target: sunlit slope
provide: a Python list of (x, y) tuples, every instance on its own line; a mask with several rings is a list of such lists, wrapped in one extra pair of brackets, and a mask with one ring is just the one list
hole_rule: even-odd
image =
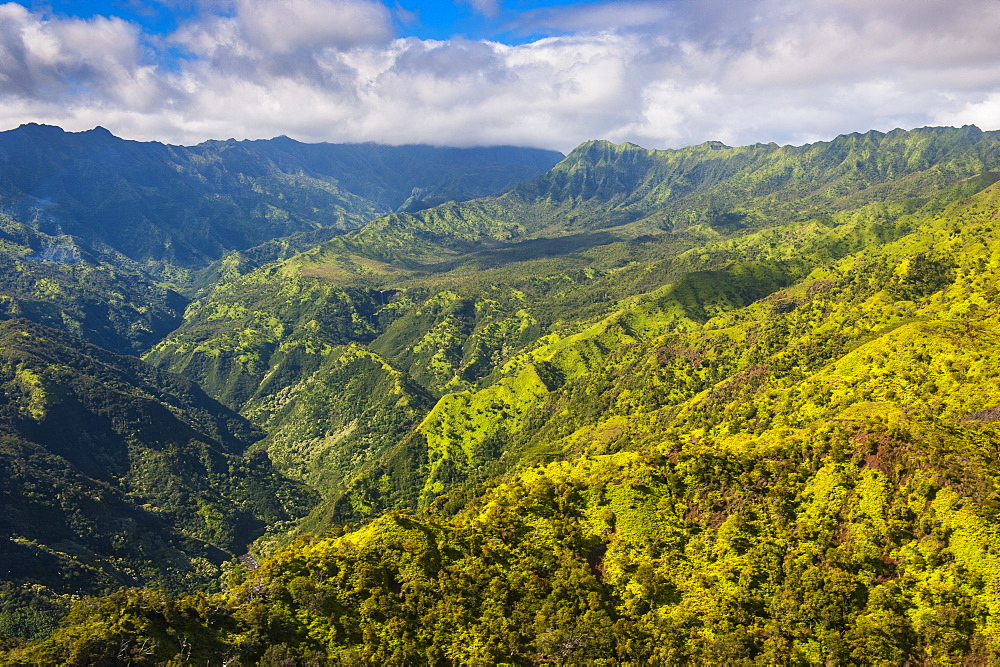
[[(624, 296), (621, 283), (644, 293), (678, 277), (669, 264), (682, 251), (756, 229), (862, 207), (871, 200), (884, 204), (932, 197), (954, 183), (996, 167), (996, 136), (968, 127), (847, 135), (828, 142), (799, 147), (755, 146), (732, 149), (708, 144), (675, 151), (648, 151), (635, 146), (591, 142), (580, 147), (547, 174), (502, 196), (381, 218), (365, 228), (245, 277), (238, 257), (230, 258), (231, 270), (221, 271), (222, 284), (191, 311), (188, 324), (150, 356), (155, 362), (194, 377), (232, 405), (241, 406), (248, 396), (227, 396), (210, 377), (216, 364), (260, 345), (251, 339), (233, 343), (231, 329), (255, 332), (247, 337), (284, 338), (285, 332), (267, 333), (268, 326), (242, 313), (264, 312), (289, 327), (309, 308), (339, 311), (329, 339), (368, 342), (376, 333), (370, 322), (376, 310), (391, 316), (402, 308), (393, 301), (398, 289), (421, 300), (417, 286), (429, 289), (455, 279), (487, 285), (483, 277), (468, 275), (488, 269), (507, 271), (495, 279), (522, 292), (543, 292), (546, 301), (567, 282), (593, 282), (595, 271), (615, 274), (607, 290), (594, 290), (565, 310), (569, 318), (591, 313), (594, 301), (608, 304)], [(653, 215), (675, 217), (684, 224), (614, 224), (623, 208), (634, 221)], [(192, 359), (189, 351), (201, 344), (217, 361)], [(646, 273), (614, 271), (636, 261), (648, 262)], [(256, 304), (283, 299), (289, 302), (287, 315), (278, 304), (259, 309)], [(220, 311), (236, 300), (238, 312), (228, 317)], [(321, 318), (316, 320), (321, 338), (325, 334)], [(366, 293), (351, 294), (346, 288), (359, 288)], [(787, 175), (772, 179), (772, 171)]]
[[(550, 362), (567, 378), (541, 436), (550, 440), (591, 419), (594, 424), (632, 421), (634, 415), (647, 412), (672, 428), (703, 436), (755, 433), (778, 427), (797, 427), (831, 417), (863, 400), (865, 404), (880, 401), (935, 416), (958, 417), (989, 407), (995, 396), (990, 358), (994, 337), (998, 245), (993, 216), (1000, 202), (996, 185), (979, 194), (958, 202), (920, 223), (912, 232), (883, 246), (866, 249), (812, 271), (805, 280), (741, 309), (731, 309), (701, 323), (662, 330), (632, 346), (597, 345), (608, 329), (599, 329), (532, 349), (528, 359)], [(621, 322), (649, 318), (650, 305), (640, 305), (622, 313)], [(639, 419), (635, 427), (637, 433), (648, 426)]]
[[(261, 444), (292, 474), (316, 483), (327, 498), (309, 527), (367, 516), (390, 507), (422, 505), (469, 480), (482, 480), (532, 458), (557, 455), (570, 445), (561, 441), (580, 427), (597, 429), (604, 447), (618, 441), (636, 410), (661, 410), (664, 396), (677, 405), (741, 372), (753, 373), (737, 355), (747, 334), (715, 332), (714, 319), (759, 301), (767, 316), (795, 312), (797, 302), (780, 295), (816, 271), (841, 262), (859, 262), (880, 246), (913, 235), (936, 220), (950, 204), (991, 186), (995, 178), (988, 174), (917, 196), (869, 203), (807, 220), (726, 231), (703, 225), (625, 240), (606, 238), (597, 246), (552, 246), (549, 256), (518, 257), (473, 271), (459, 259), (435, 271), (370, 260), (361, 274), (328, 245), (227, 281), (191, 309), (186, 324), (147, 356), (149, 361), (199, 380), (207, 390), (267, 428), (270, 436)], [(365, 410), (323, 409), (331, 396), (356, 397), (344, 379), (323, 380), (322, 366), (340, 355), (345, 346), (363, 346), (374, 361), (357, 386), (375, 386), (379, 375), (398, 378), (404, 408), (395, 420), (373, 417), (356, 420)], [(645, 374), (650, 357), (677, 368)], [(381, 393), (374, 400), (372, 416), (385, 406)], [(471, 207), (492, 206), (499, 200), (484, 200)], [(420, 214), (441, 215), (447, 207)]]
[[(983, 347), (992, 336), (992, 323), (950, 323), (949, 288), (964, 308), (982, 308), (996, 276), (982, 265), (981, 254), (988, 252), (996, 185), (939, 213), (900, 219), (899, 226), (915, 230), (884, 246), (873, 245), (828, 265), (816, 265), (805, 281), (794, 285), (781, 260), (735, 263), (725, 270), (694, 272), (585, 328), (550, 334), (502, 365), (489, 385), (444, 395), (395, 455), (426, 472), (417, 503), (425, 503), (458, 481), (508, 467), (521, 459), (582, 451), (600, 453), (651, 441), (666, 427), (700, 435), (746, 433), (834, 418), (838, 409), (853, 406), (858, 397), (845, 387), (895, 398), (901, 406), (940, 410), (949, 401), (960, 401), (954, 416), (991, 406), (980, 404), (992, 385), (949, 386), (973, 368), (981, 374), (991, 355)], [(825, 227), (826, 243), (796, 227), (802, 242), (785, 247), (799, 270), (810, 256), (801, 250), (848, 238), (843, 226)], [(927, 380), (919, 362), (932, 359), (950, 372), (940, 381)], [(863, 372), (860, 378), (832, 379), (828, 364)], [(964, 265), (981, 292), (952, 284)], [(373, 482), (360, 480), (354, 493), (373, 502)], [(943, 343), (965, 327), (970, 332), (964, 345)], [(754, 248), (769, 247), (741, 240), (743, 256), (752, 260)], [(868, 237), (871, 221), (853, 228), (854, 235)], [(883, 369), (878, 362), (894, 356), (898, 360)], [(918, 396), (922, 401), (911, 405), (905, 398)], [(938, 398), (937, 382), (948, 399)], [(397, 502), (414, 499), (401, 493)]]
[(225, 595), (172, 600), (151, 592), (127, 592), (77, 608), (69, 625), (50, 640), (14, 653), (10, 659), (27, 663), (93, 662), (122, 652), (121, 636), (131, 638), (125, 654), (148, 660), (238, 658), (252, 663), (272, 660), (516, 662), (521, 665), (549, 661), (701, 662), (733, 664), (866, 664), (914, 661), (987, 663), (1000, 657), (996, 517), (995, 423), (941, 420), (882, 411), (879, 415), (775, 432), (750, 442), (729, 436), (708, 442), (665, 434), (651, 450), (579, 458), (526, 470), (470, 502), (458, 516), (389, 514), (342, 538), (299, 538)]

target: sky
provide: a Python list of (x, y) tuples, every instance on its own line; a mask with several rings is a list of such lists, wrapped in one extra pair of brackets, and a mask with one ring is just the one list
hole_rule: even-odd
[(462, 146), (506, 144), (568, 150), (590, 138), (632, 142), (648, 148), (675, 148), (711, 140), (737, 145), (767, 142), (802, 144), (856, 131), (971, 124), (1000, 130), (1000, 0), (441, 0), (433, 3), (410, 0), (29, 0), (0, 2), (0, 130), (35, 121), (79, 132), (99, 125), (124, 138), (192, 145), (208, 139), (290, 137), (303, 141), (410, 143)]

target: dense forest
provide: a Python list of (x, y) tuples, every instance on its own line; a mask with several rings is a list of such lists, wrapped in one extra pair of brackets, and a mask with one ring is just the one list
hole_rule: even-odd
[[(662, 152), (593, 140), (564, 157), (499, 148), (466, 153), (419, 147), (328, 147), (290, 142), (212, 142), (193, 148), (130, 144), (98, 131), (76, 135), (35, 126), (0, 135), (33, 146), (34, 162), (0, 182), (5, 320), (0, 325), (0, 494), (0, 635), (10, 664), (826, 664), (988, 664), (1000, 661), (1000, 183), (1000, 134), (964, 127), (854, 134), (804, 146), (706, 144)], [(128, 210), (161, 236), (128, 237), (138, 223), (105, 206), (96, 225), (89, 196), (113, 182)], [(94, 141), (143, 154), (145, 172), (95, 157)]]

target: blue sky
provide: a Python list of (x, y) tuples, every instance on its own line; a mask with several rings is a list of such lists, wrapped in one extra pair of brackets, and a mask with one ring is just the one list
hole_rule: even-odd
[(405, 0), (104, 0), (96, 2), (0, 0), (0, 130), (28, 122), (51, 123), (75, 132), (100, 125), (125, 138), (183, 143), (223, 138), (265, 138), (283, 134), (305, 141), (366, 141), (452, 145), (517, 144), (569, 150), (584, 140), (600, 138), (666, 149), (715, 139), (733, 145), (761, 142), (802, 143), (830, 138), (845, 132), (974, 123), (985, 129), (1000, 129), (1000, 2), (989, 0), (467, 0), (428, 2)]
[[(422, 39), (445, 40), (460, 36), (469, 39), (489, 39), (511, 44), (520, 44), (559, 33), (551, 29), (521, 27), (519, 18), (544, 15), (546, 10), (600, 4), (600, 0), (520, 0), (436, 1), (432, 2), (408, 0), (403, 2), (382, 3), (392, 12), (397, 37), (413, 36)], [(91, 1), (67, 0), (33, 1), (19, 3), (31, 10), (56, 16), (88, 19), (97, 16), (117, 16), (140, 25), (150, 35), (169, 35), (184, 22), (195, 19), (206, 6), (192, 0), (177, 0), (162, 2), (131, 0), (97, 0)], [(225, 12), (226, 5), (218, 2), (216, 8)]]

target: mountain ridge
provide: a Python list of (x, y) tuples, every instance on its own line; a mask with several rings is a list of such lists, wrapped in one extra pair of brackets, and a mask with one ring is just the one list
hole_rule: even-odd
[[(211, 271), (228, 253), (250, 250), (248, 260), (260, 263), (328, 239), (399, 207), (417, 209), (429, 203), (421, 199), (462, 198), (489, 194), (538, 173), (562, 156), (553, 152), (507, 147), (468, 149), (337, 144), (313, 145), (277, 140), (208, 142), (192, 147), (122, 140), (102, 128), (74, 134), (56, 127), (33, 124), (0, 133), (0, 259), (4, 276), (2, 289), (12, 311), (57, 328), (63, 328), (119, 352), (140, 353), (178, 324), (186, 303), (183, 295), (214, 279)], [(93, 289), (79, 274), (85, 274), (101, 288)]]
[[(78, 604), (62, 628), (12, 649), (5, 658), (15, 663), (240, 661), (250, 663), (645, 663), (826, 664), (989, 663), (1000, 660), (997, 428), (1000, 277), (1000, 135), (968, 127), (852, 134), (800, 147), (728, 147), (712, 142), (671, 152), (589, 141), (541, 176), (491, 197), (395, 213), (301, 253), (290, 254), (302, 238), (249, 255), (228, 254), (187, 310), (184, 324), (145, 355), (149, 363), (186, 374), (264, 433), (241, 455), (315, 488), (317, 495), (295, 496), (292, 483), (271, 477), (308, 516), (294, 524), (290, 513), (250, 547), (259, 560), (227, 568), (226, 590), (185, 596), (135, 588)], [(60, 373), (15, 352), (6, 366), (7, 427), (25, 429), (58, 405)], [(155, 499), (228, 554), (224, 521), (210, 508), (192, 513)], [(20, 593), (0, 590), (0, 629), (29, 621), (11, 610)], [(127, 428), (142, 411), (128, 388), (118, 424)], [(145, 426), (130, 447), (144, 450)], [(200, 424), (186, 406), (175, 416)], [(200, 496), (211, 506), (221, 486)]]
[[(933, 128), (923, 131), (857, 134), (795, 149), (805, 167), (772, 146), (756, 157), (750, 148), (723, 149), (709, 145), (664, 152), (600, 142), (585, 144), (546, 174), (494, 198), (446, 205), (411, 214), (394, 214), (309, 251), (223, 282), (191, 307), (184, 325), (147, 354), (148, 361), (195, 378), (228, 406), (267, 421), (271, 433), (263, 444), (280, 461), (295, 460), (296, 474), (323, 481), (328, 504), (317, 514), (342, 521), (370, 517), (380, 509), (428, 504), (447, 490), (498, 466), (506, 450), (507, 463), (553, 451), (531, 435), (547, 421), (542, 404), (579, 374), (587, 374), (615, 348), (639, 344), (663, 328), (696, 328), (721, 313), (742, 308), (793, 285), (819, 267), (865, 248), (891, 243), (953, 201), (990, 188), (999, 175), (1000, 135), (969, 128)], [(388, 367), (422, 389), (411, 392), (417, 412), (407, 435), (387, 425), (396, 441), (354, 429), (339, 409), (305, 429), (281, 416), (317, 411), (323, 390), (295, 379), (314, 376), (343, 345), (363, 345)], [(594, 230), (557, 222), (566, 206), (584, 211), (582, 221), (622, 207), (621, 197), (631, 197), (649, 210), (677, 207), (671, 215), (689, 221), (654, 231), (631, 220), (612, 228), (601, 220)], [(703, 209), (703, 200), (713, 192), (736, 191), (756, 173), (769, 185), (774, 166), (797, 175), (780, 188), (730, 201), (731, 208)], [(361, 451), (353, 469), (338, 463), (337, 478), (308, 471), (310, 441), (326, 460), (351, 458), (328, 450)], [(661, 184), (680, 177), (705, 169), (704, 190), (663, 198)], [(608, 170), (651, 185), (642, 191), (590, 176), (593, 169)], [(569, 188), (590, 198), (565, 197), (567, 181), (558, 174), (577, 174), (597, 189)], [(868, 169), (853, 154), (859, 145), (881, 167)], [(801, 205), (803, 182), (824, 206)], [(809, 181), (806, 173), (810, 164), (821, 164), (823, 178)], [(289, 400), (278, 414), (266, 407), (280, 396)], [(346, 385), (333, 383), (327, 391), (351, 393)], [(756, 200), (777, 208), (750, 208)], [(923, 164), (929, 154), (945, 162)], [(739, 157), (727, 167), (715, 162)]]

